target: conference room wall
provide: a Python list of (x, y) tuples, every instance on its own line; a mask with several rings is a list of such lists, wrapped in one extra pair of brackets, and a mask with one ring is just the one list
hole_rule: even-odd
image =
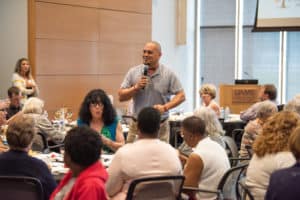
[(197, 74), (195, 58), (196, 40), (195, 33), (196, 35), (195, 16), (196, 0), (187, 0), (186, 3), (187, 10), (186, 23), (186, 44), (176, 44), (176, 29), (178, 20), (177, 7), (178, 0), (152, 0), (152, 39), (160, 42), (162, 47), (162, 53), (161, 62), (165, 64), (173, 70), (179, 78), (183, 86), (186, 96), (186, 101), (172, 111), (184, 111), (188, 112), (193, 111), (195, 107), (199, 106), (200, 101), (196, 100), (198, 96), (197, 88), (200, 87), (195, 76)]
[(129, 68), (141, 62), (142, 48), (145, 42), (151, 39), (151, 0), (140, 0), (112, 1), (96, 0), (90, 1), (78, 0), (73, 2), (61, 0), (35, 1), (35, 44), (35, 66), (36, 78), (40, 88), (40, 97), (46, 101), (46, 107), (51, 117), (55, 110), (60, 107), (65, 106), (72, 109), (76, 117), (82, 99), (89, 90), (95, 88), (102, 88), (114, 97), (114, 106), (125, 109), (127, 103), (120, 103), (117, 99), (117, 91), (122, 81), (125, 74)]
[(28, 49), (27, 18), (28, 20), (27, 13), (27, 0), (0, 0), (0, 22), (1, 26), (0, 31), (0, 42), (1, 46), (0, 51), (0, 98), (7, 98), (7, 89), (11, 86), (11, 82), (12, 74), (14, 70), (15, 64), (18, 58), (23, 57), (27, 57), (28, 53)]

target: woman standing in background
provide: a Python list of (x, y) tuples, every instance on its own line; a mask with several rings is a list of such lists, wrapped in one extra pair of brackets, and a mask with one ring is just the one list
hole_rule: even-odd
[(33, 96), (37, 96), (38, 94), (38, 87), (33, 78), (31, 74), (31, 68), (30, 70), (29, 60), (26, 58), (20, 58), (17, 62), (16, 64), (15, 71), (12, 77), (12, 82), (13, 86), (15, 86), (19, 88), (23, 97), (23, 99), (26, 99)]

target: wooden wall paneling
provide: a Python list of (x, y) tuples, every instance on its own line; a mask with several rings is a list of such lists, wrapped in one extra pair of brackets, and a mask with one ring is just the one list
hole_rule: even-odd
[(52, 74), (99, 74), (99, 69), (98, 71), (99, 66), (100, 54), (97, 42), (70, 40), (43, 39), (42, 39), (36, 39), (36, 56), (37, 74), (41, 75)]
[(113, 96), (114, 100), (114, 104), (113, 105), (117, 108), (123, 108), (127, 106), (127, 103), (125, 102), (119, 102), (118, 97), (118, 91), (122, 82), (124, 78), (124, 75), (122, 74), (113, 74), (109, 75), (99, 75), (98, 86), (98, 88), (100, 88), (104, 90), (108, 94), (114, 95)]
[(36, 17), (35, 0), (30, 0), (26, 1), (28, 2), (28, 59), (30, 60), (31, 70), (33, 77), (35, 77), (36, 71), (36, 64), (35, 66), (36, 60), (36, 46), (35, 42), (36, 32), (36, 25), (35, 21)]
[(96, 75), (91, 76), (89, 75), (67, 76), (57, 76), (37, 76), (37, 81), (39, 85), (40, 91), (40, 98), (46, 101), (45, 107), (48, 112), (50, 117), (52, 117), (55, 111), (60, 107), (65, 106), (71, 109), (75, 115), (74, 117), (77, 117), (77, 114), (84, 97), (90, 90), (98, 88), (102, 89), (109, 94), (113, 95), (114, 99), (114, 106), (119, 107), (124, 107), (125, 103), (121, 103), (118, 101), (118, 97), (117, 93), (123, 79), (123, 75)]
[(142, 49), (144, 44), (130, 44), (110, 43), (99, 43), (98, 45), (100, 54), (99, 59), (99, 74), (123, 74), (127, 73), (128, 69), (133, 66), (140, 64), (142, 60), (142, 53), (141, 55)]
[(179, 45), (184, 45), (186, 44), (187, 30), (187, 0), (177, 0), (176, 2), (177, 8), (176, 17), (176, 43)]
[(140, 43), (144, 43), (151, 39), (151, 15), (138, 14), (134, 13), (129, 13), (112, 11), (104, 10), (99, 10), (100, 14), (100, 42), (110, 42), (127, 44)]
[(148, 14), (152, 12), (152, 0), (43, 0), (37, 2), (46, 2), (58, 4), (63, 5), (72, 5), (77, 6), (90, 7), (104, 9), (127, 11), (143, 13), (148, 13)]
[(48, 112), (50, 117), (52, 117), (54, 112), (60, 107), (65, 106), (71, 109), (76, 116), (81, 103), (84, 97), (90, 89), (99, 87), (99, 76), (87, 76), (83, 75), (77, 76), (61, 76), (55, 75), (57, 76), (37, 76), (37, 81), (39, 85), (40, 92), (40, 96), (45, 102), (45, 107)]
[(99, 8), (100, 6), (100, 1), (98, 0), (43, 0), (41, 1), (37, 0), (37, 2), (46, 2), (58, 4), (63, 5), (68, 5), (79, 6), (88, 7)]
[[(49, 112), (49, 117), (53, 116), (53, 112), (62, 106), (71, 107), (76, 119), (81, 102), (89, 90), (96, 88), (101, 88), (114, 97), (114, 106), (125, 108), (127, 103), (119, 103), (117, 92), (124, 77), (129, 68), (133, 66), (141, 63), (142, 49), (145, 42), (151, 40), (151, 0), (129, 0), (117, 1), (113, 0), (109, 1), (95, 0), (88, 1), (80, 0), (46, 0), (35, 2), (36, 15), (35, 20), (36, 30), (35, 34), (37, 74), (37, 82), (40, 88), (40, 97), (46, 101), (46, 108)], [(144, 12), (148, 14), (141, 14)]]
[(144, 13), (148, 13), (148, 14), (152, 12), (152, 0), (126, 0), (128, 1), (120, 0), (99, 0), (100, 3), (100, 7), (103, 8), (112, 9), (129, 11), (136, 12)]
[(52, 4), (48, 3), (38, 2), (36, 5), (36, 37), (39, 38), (64, 39), (69, 40), (79, 40), (94, 41), (98, 41), (99, 37), (98, 22), (99, 19), (97, 9), (88, 8), (82, 7), (77, 7), (65, 5)]

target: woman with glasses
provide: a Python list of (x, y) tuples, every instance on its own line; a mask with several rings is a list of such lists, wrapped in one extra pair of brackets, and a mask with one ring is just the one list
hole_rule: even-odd
[(86, 125), (98, 132), (101, 138), (104, 145), (103, 150), (108, 153), (114, 152), (119, 148), (124, 145), (125, 141), (121, 125), (117, 117), (116, 112), (108, 96), (103, 90), (99, 89), (94, 89), (89, 92), (84, 99), (81, 106), (79, 113), (79, 118), (77, 121), (78, 126)]
[(216, 113), (218, 117), (222, 117), (220, 115), (220, 107), (214, 99), (215, 99), (216, 95), (216, 87), (212, 84), (203, 84), (200, 90), (199, 89), (199, 94), (201, 98), (202, 102), (202, 106), (207, 107), (211, 109)]

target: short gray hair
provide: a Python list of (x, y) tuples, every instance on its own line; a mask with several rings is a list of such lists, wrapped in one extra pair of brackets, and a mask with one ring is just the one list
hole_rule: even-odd
[(275, 113), (279, 111), (278, 110), (277, 105), (273, 102), (268, 100), (266, 101), (262, 101), (259, 105), (256, 117), (262, 119), (266, 119)]
[(294, 97), (292, 100), (291, 100), (284, 106), (284, 110), (286, 111), (290, 111), (295, 112), (299, 114), (300, 114), (300, 99), (298, 94), (295, 99)]
[(44, 101), (36, 97), (32, 97), (28, 99), (27, 99), (25, 103), (24, 104), (22, 111), (25, 114), (33, 113), (37, 114), (41, 114), (43, 113), (44, 105)]

